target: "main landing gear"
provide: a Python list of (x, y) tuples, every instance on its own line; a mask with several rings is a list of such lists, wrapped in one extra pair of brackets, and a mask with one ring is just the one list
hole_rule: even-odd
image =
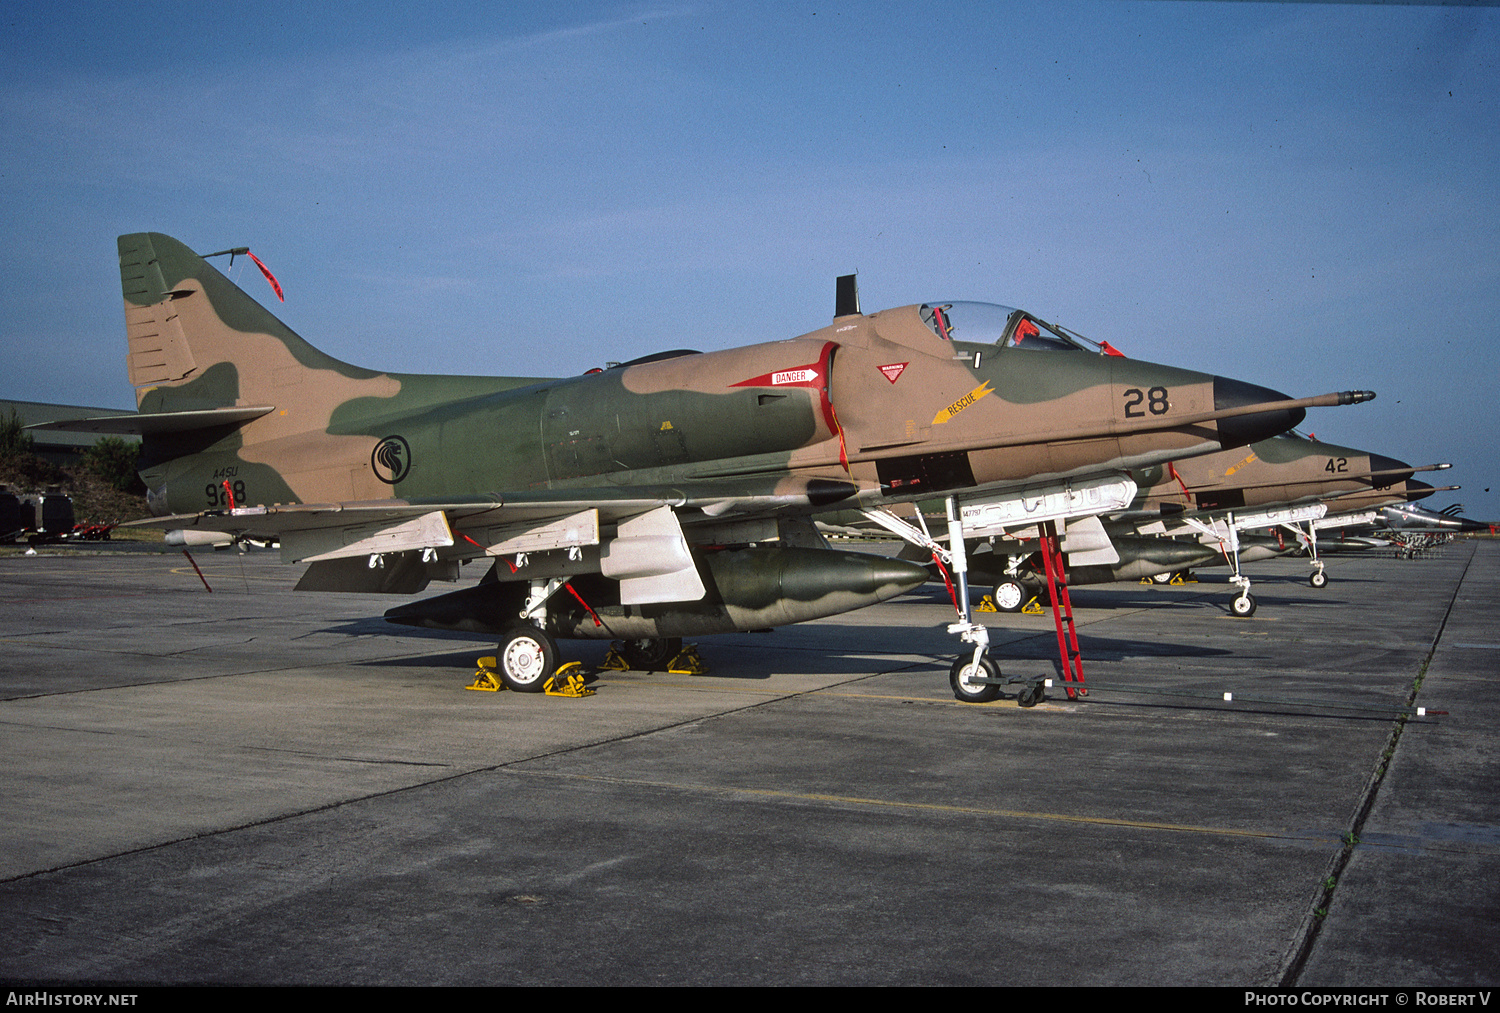
[(557, 650), (555, 642), (549, 634), (528, 623), (517, 623), (507, 628), (502, 634), (496, 656), (498, 675), (508, 688), (516, 692), (539, 693), (543, 691), (546, 681), (553, 676), (556, 669)]
[(661, 672), (678, 675), (700, 675), (708, 673), (708, 669), (697, 652), (696, 646), (683, 644), (681, 638), (646, 638), (626, 641), (614, 641), (612, 648), (597, 668), (608, 671), (628, 671)]
[(682, 650), (682, 642), (680, 638), (655, 638), (625, 641), (622, 646), (621, 654), (631, 669), (641, 671), (663, 671)]
[(1015, 613), (1021, 611), (1027, 600), (1033, 596), (1026, 585), (1018, 579), (1004, 578), (993, 588), (992, 599), (997, 610), (1006, 613)]

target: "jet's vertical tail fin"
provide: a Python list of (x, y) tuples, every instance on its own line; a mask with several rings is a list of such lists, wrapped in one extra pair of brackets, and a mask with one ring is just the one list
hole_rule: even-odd
[(318, 372), (327, 370), (352, 379), (368, 379), (378, 374), (332, 359), (306, 342), (206, 261), (177, 240), (154, 232), (119, 236), (118, 244), (127, 329), (129, 377), (143, 412), (181, 411), (276, 403), (278, 390), (314, 382)]

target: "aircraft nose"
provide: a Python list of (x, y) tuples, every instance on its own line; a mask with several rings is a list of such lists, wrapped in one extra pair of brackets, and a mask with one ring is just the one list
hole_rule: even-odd
[[(1247, 445), (1279, 434), (1298, 426), (1305, 417), (1305, 409), (1273, 410), (1218, 420), (1219, 441), (1225, 449)], [(1220, 411), (1260, 403), (1293, 400), (1290, 396), (1272, 389), (1216, 375), (1213, 384), (1215, 410)]]
[(1414, 501), (1426, 498), (1432, 495), (1435, 490), (1433, 486), (1418, 480), (1408, 479), (1406, 483), (1408, 501)]
[(1378, 477), (1373, 481), (1378, 488), (1396, 484), (1410, 479), (1414, 472), (1411, 465), (1382, 455), (1370, 454), (1371, 471), (1377, 473)]

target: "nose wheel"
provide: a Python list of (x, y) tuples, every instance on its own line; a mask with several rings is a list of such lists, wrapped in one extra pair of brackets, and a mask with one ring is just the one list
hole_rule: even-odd
[(1232, 600), (1231, 605), (1232, 614), (1238, 617), (1249, 617), (1255, 613), (1257, 606), (1255, 599), (1246, 591)]
[(986, 656), (982, 655), (976, 660), (973, 654), (966, 654), (955, 661), (950, 671), (950, 684), (957, 700), (969, 703), (983, 703), (995, 700), (1000, 694), (1000, 672), (998, 666)]

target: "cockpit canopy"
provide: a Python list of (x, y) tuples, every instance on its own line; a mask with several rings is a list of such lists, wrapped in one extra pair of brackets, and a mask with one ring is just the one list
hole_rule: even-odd
[(1087, 347), (1093, 343), (1020, 310), (1000, 305), (978, 302), (955, 301), (923, 304), (918, 308), (920, 317), (939, 339), (1043, 351), (1099, 351), (1103, 349)]

